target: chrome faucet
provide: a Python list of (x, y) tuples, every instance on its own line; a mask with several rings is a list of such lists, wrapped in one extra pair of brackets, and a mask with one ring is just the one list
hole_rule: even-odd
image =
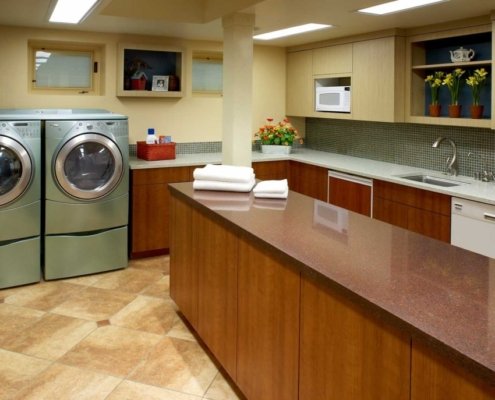
[(443, 137), (438, 137), (432, 145), (433, 148), (438, 148), (442, 141), (447, 140), (452, 147), (453, 152), (452, 157), (447, 158), (447, 174), (457, 176), (458, 173), (457, 154), (456, 144), (451, 139)]

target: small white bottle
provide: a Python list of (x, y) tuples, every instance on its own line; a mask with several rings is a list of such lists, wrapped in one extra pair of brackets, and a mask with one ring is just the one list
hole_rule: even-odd
[(158, 138), (155, 134), (155, 130), (153, 128), (149, 128), (148, 131), (148, 133), (146, 139), (146, 143), (149, 144), (154, 144), (159, 142)]

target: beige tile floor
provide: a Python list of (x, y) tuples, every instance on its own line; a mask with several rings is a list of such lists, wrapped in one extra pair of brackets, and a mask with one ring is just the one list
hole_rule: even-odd
[(240, 399), (178, 315), (176, 306), (169, 296), (169, 257), (156, 257), (147, 259), (130, 261), (129, 267), (123, 270), (64, 280), (47, 282), (15, 288), (0, 290), (0, 399), (13, 399), (141, 400), (236, 400)]

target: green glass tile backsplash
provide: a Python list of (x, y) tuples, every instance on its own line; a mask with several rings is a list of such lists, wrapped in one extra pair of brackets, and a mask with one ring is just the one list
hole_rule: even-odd
[(305, 148), (324, 151), (417, 167), (444, 172), (447, 158), (452, 154), (451, 147), (447, 142), (443, 142), (439, 148), (432, 148), (432, 144), (436, 138), (443, 136), (451, 139), (456, 143), (459, 166), (459, 174), (473, 177), (475, 172), (485, 169), (491, 171), (495, 171), (495, 131), (490, 129), (480, 129), (459, 127), (397, 123), (385, 123), (312, 118), (306, 118), (306, 129)]

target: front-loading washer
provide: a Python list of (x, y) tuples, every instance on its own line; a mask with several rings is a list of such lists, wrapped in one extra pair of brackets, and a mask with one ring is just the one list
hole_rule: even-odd
[(127, 267), (128, 217), (129, 192), (128, 143), (128, 122), (125, 116), (104, 113), (104, 114), (81, 115), (73, 114), (71, 118), (78, 117), (80, 119), (47, 119), (45, 123), (45, 170), (44, 277), (48, 280), (89, 274)]
[(40, 254), (41, 242), (40, 238), (41, 223), (41, 121), (5, 121), (0, 112), (0, 263), (0, 288), (4, 288), (32, 283), (40, 281), (41, 275), (41, 258)]

